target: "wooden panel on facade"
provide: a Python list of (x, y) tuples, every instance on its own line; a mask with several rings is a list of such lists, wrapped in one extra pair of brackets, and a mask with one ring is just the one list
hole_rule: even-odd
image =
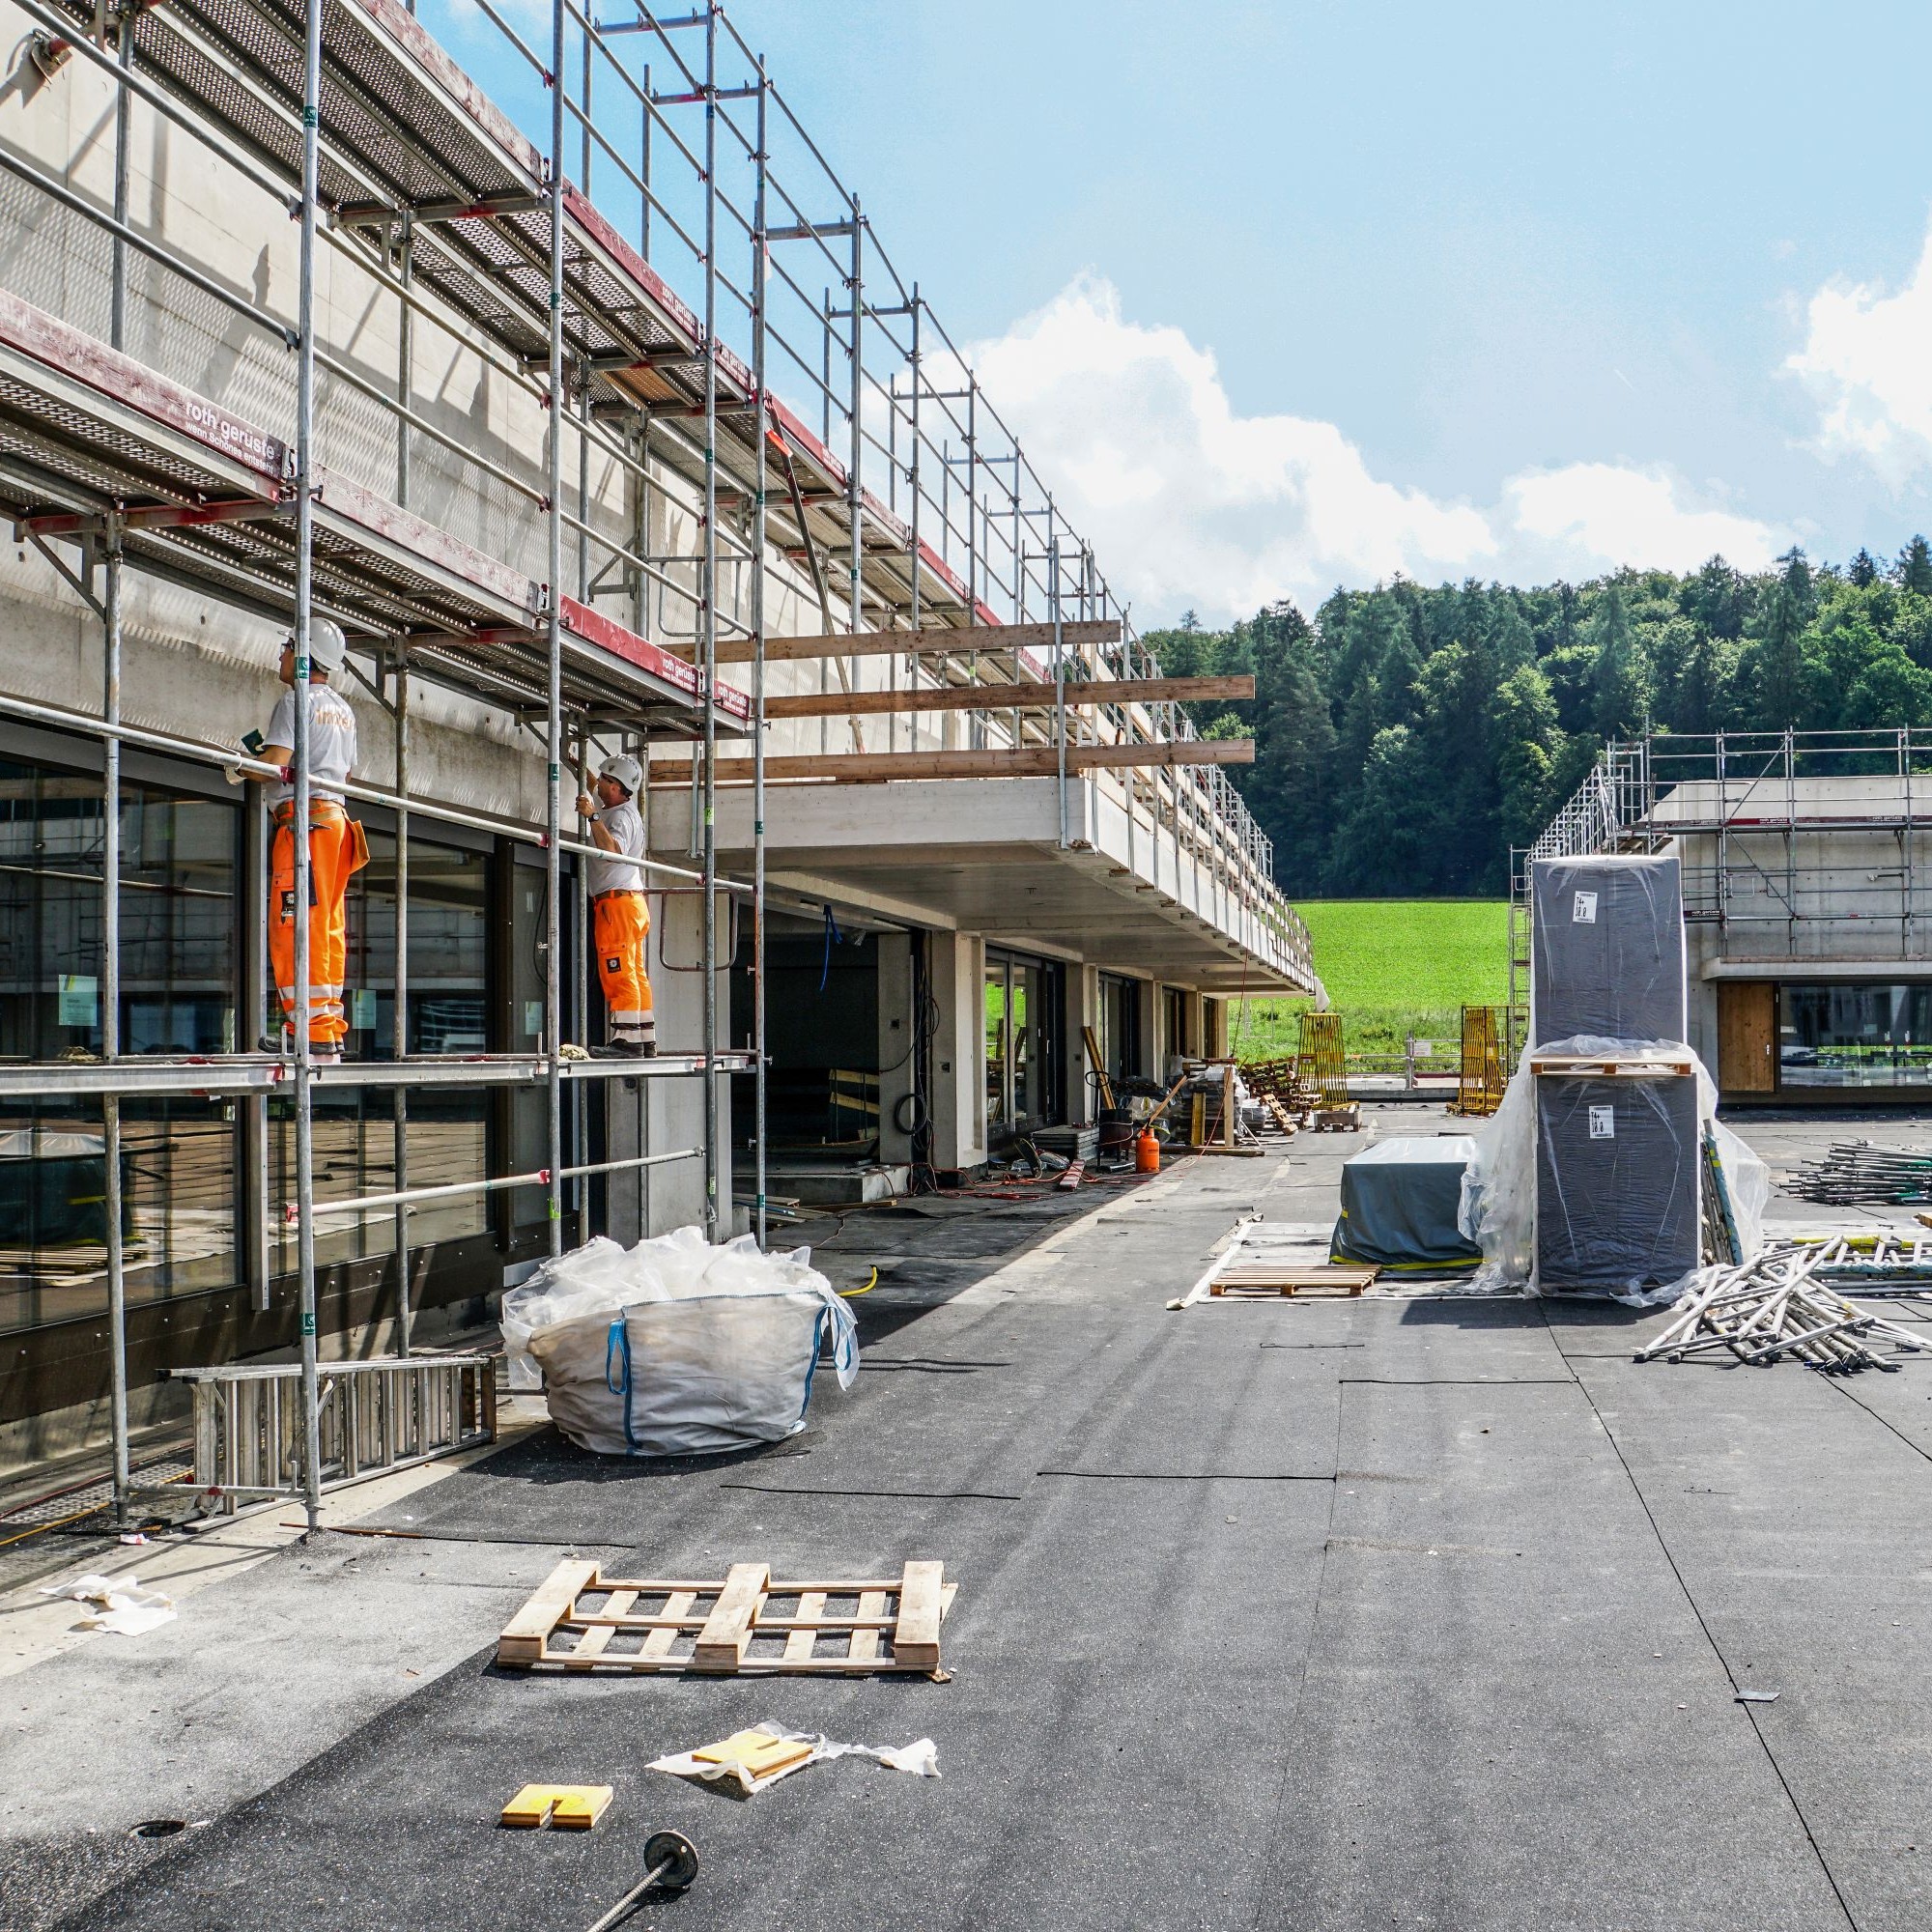
[(1776, 1091), (1777, 989), (1771, 981), (1722, 980), (1718, 983), (1719, 1086), (1723, 1094), (1767, 1094)]

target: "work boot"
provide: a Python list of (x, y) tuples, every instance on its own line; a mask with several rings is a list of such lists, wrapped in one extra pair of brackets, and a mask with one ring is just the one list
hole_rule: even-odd
[(599, 1059), (622, 1059), (639, 1058), (654, 1052), (654, 1048), (643, 1042), (619, 1038), (602, 1045), (592, 1046), (589, 1050), (591, 1057)]

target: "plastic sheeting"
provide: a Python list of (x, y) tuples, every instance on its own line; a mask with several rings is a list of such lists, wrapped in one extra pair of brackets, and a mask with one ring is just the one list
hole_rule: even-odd
[(1616, 855), (1535, 861), (1532, 866), (1532, 970), (1530, 1040), (1540, 1047), (1560, 1038), (1587, 1036), (1631, 1040), (1680, 1039), (1687, 1029), (1686, 961), (1680, 863), (1671, 856)]
[(1459, 1217), (1463, 1177), (1476, 1148), (1471, 1135), (1398, 1136), (1378, 1143), (1344, 1162), (1341, 1180), (1341, 1211), (1331, 1237), (1331, 1258), (1404, 1270), (1463, 1270), (1480, 1262), (1480, 1250), (1460, 1232)]
[[(1541, 1293), (1537, 1247), (1538, 1084), (1527, 1052), (1511, 1079), (1497, 1112), (1477, 1138), (1476, 1153), (1464, 1175), (1459, 1221), (1462, 1232), (1481, 1248), (1485, 1260), (1467, 1284), (1472, 1292), (1500, 1292), (1522, 1288)], [(1693, 1062), (1696, 1130), (1712, 1125), (1731, 1200), (1743, 1256), (1749, 1257), (1763, 1247), (1763, 1216), (1770, 1194), (1769, 1171), (1749, 1148), (1716, 1118), (1717, 1089), (1701, 1062), (1683, 1042), (1625, 1039), (1586, 1035), (1548, 1042), (1536, 1052), (1624, 1061)], [(1613, 1297), (1638, 1306), (1675, 1300), (1686, 1283), (1680, 1278), (1652, 1286), (1607, 1291)]]
[(604, 1236), (545, 1264), (529, 1282), (504, 1295), (502, 1323), (514, 1386), (528, 1386), (540, 1370), (553, 1419), (570, 1439), (599, 1454), (677, 1455), (717, 1453), (780, 1439), (803, 1428), (814, 1369), (828, 1337), (840, 1387), (850, 1387), (860, 1364), (851, 1308), (810, 1264), (810, 1250), (765, 1256), (749, 1236), (713, 1248), (692, 1226), (626, 1250)]

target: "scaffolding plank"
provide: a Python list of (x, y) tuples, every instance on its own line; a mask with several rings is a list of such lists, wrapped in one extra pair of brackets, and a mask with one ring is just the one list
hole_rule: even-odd
[[(827, 692), (767, 697), (766, 716), (769, 720), (919, 712), (1053, 708), (1056, 703), (1056, 688), (1051, 682), (981, 682), (955, 686), (890, 691)], [(1100, 705), (1253, 698), (1256, 681), (1249, 674), (1075, 682), (1065, 687), (1067, 708)]]
[[(1049, 623), (1018, 624), (910, 630), (876, 630), (852, 633), (767, 637), (765, 648), (766, 662), (918, 653), (1010, 652), (1015, 650), (1051, 648), (1057, 628)], [(1059, 627), (1061, 640), (1069, 650), (1117, 643), (1122, 631), (1118, 620), (1091, 621), (1067, 621)], [(719, 639), (719, 664), (750, 664), (755, 656), (753, 639)]]
[[(849, 783), (918, 780), (1058, 776), (1062, 749), (1047, 746), (1020, 749), (781, 755), (763, 761), (767, 781), (818, 780)], [(1065, 748), (1065, 769), (1069, 773), (1117, 768), (1222, 766), (1254, 762), (1255, 741), (1244, 739), (1106, 745), (1069, 745)], [(653, 762), (649, 781), (653, 788), (689, 784), (689, 767), (681, 761), (662, 758)], [(753, 761), (743, 756), (716, 760), (716, 779), (721, 782), (747, 781), (753, 777)]]

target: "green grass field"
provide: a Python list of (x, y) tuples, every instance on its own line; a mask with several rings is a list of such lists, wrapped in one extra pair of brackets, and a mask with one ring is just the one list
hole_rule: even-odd
[[(1329, 900), (1295, 905), (1311, 933), (1316, 967), (1344, 1024), (1346, 1046), (1356, 1052), (1400, 1053), (1408, 1035), (1435, 1039), (1440, 1052), (1455, 1053), (1463, 1005), (1501, 1005), (1508, 994), (1508, 909), (1506, 901), (1435, 900)], [(1294, 1052), (1298, 1015), (1310, 1003), (1302, 999), (1249, 1000), (1232, 1018), (1236, 1052), (1244, 1059), (1264, 1059)]]

